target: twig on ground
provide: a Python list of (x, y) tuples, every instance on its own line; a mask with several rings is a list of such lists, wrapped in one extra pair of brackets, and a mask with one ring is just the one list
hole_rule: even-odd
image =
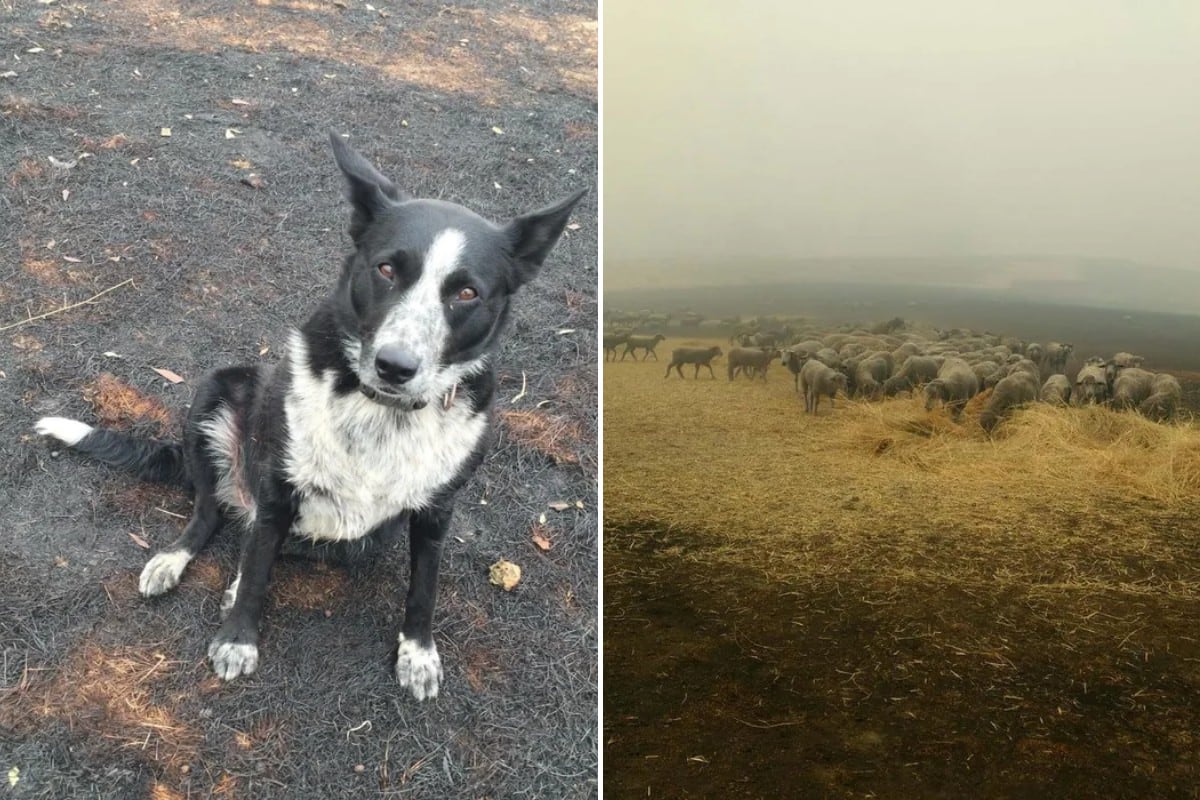
[(33, 322), (85, 305), (90, 304), (102, 296), (133, 282), (133, 278), (129, 278), (122, 282), (100, 292), (87, 299), (52, 310), (5, 326), (0, 328), (0, 332), (6, 331)]

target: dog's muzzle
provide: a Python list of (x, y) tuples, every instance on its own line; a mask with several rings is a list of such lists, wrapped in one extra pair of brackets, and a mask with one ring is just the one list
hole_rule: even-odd
[(369, 386), (364, 383), (360, 383), (359, 390), (367, 398), (379, 404), (407, 411), (420, 410), (426, 406), (427, 402), (423, 400), (415, 400), (408, 397), (387, 393)]

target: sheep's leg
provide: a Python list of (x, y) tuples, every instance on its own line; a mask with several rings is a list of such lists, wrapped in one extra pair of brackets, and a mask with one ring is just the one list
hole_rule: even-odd
[(711, 363), (706, 362), (705, 365), (708, 368), (710, 372), (710, 377), (715, 380), (715, 375), (712, 370)]
[(658, 361), (656, 353), (654, 349), (653, 348), (649, 348), (647, 352), (647, 354), (646, 359), (650, 355), (654, 355), (654, 360)]

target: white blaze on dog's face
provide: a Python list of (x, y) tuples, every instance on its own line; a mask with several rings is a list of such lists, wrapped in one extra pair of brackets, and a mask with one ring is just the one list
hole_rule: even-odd
[(348, 181), (353, 212), (350, 230), (357, 250), (347, 261), (339, 286), (339, 313), (343, 330), (349, 331), (342, 349), (365, 394), (378, 402), (412, 410), (445, 398), (461, 380), (486, 368), (484, 358), (507, 319), (511, 294), (534, 275), (558, 239), (581, 192), (552, 207), (497, 225), (458, 204), (434, 200), (415, 200), (406, 196), (337, 137), (333, 137), (335, 155)]

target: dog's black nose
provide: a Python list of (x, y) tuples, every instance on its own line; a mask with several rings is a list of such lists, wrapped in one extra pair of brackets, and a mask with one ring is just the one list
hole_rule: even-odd
[(382, 379), (395, 385), (402, 385), (412, 379), (419, 369), (419, 363), (417, 359), (405, 350), (397, 346), (385, 346), (379, 350), (376, 356), (375, 363), (376, 370)]

